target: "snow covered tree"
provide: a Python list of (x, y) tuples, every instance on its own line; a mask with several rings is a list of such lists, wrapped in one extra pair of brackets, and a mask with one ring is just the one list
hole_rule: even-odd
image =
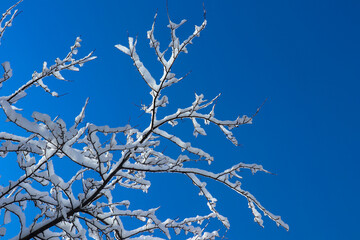
[[(80, 66), (96, 58), (92, 52), (84, 57), (76, 58), (81, 41), (79, 37), (64, 58), (57, 58), (51, 67), (44, 61), (41, 72), (33, 72), (31, 79), (9, 95), (0, 97), (1, 109), (7, 120), (22, 130), (23, 135), (4, 131), (0, 132), (0, 156), (9, 161), (15, 158), (24, 175), (17, 179), (9, 179), (8, 185), (0, 186), (0, 212), (2, 219), (0, 234), (8, 239), (140, 239), (144, 240), (169, 239), (172, 235), (185, 234), (187, 239), (215, 239), (220, 236), (218, 231), (205, 232), (204, 220), (216, 218), (227, 228), (231, 227), (228, 220), (216, 210), (216, 200), (205, 185), (208, 180), (216, 181), (233, 190), (246, 199), (257, 223), (263, 225), (262, 215), (267, 216), (278, 225), (288, 229), (288, 225), (277, 216), (266, 210), (253, 195), (241, 187), (239, 171), (245, 168), (254, 173), (258, 171), (268, 172), (260, 165), (240, 163), (218, 173), (213, 172), (196, 166), (196, 161), (205, 160), (210, 164), (214, 159), (210, 154), (173, 134), (164, 125), (169, 124), (176, 129), (180, 120), (188, 120), (192, 122), (194, 136), (207, 134), (203, 125), (213, 124), (218, 126), (228, 140), (236, 146), (238, 143), (231, 130), (245, 124), (251, 124), (255, 115), (238, 117), (234, 120), (221, 120), (215, 117), (215, 102), (219, 96), (207, 101), (202, 94), (196, 95), (192, 104), (185, 108), (180, 108), (174, 112), (167, 111), (168, 97), (162, 93), (185, 77), (178, 77), (172, 72), (172, 68), (180, 54), (187, 53), (187, 49), (194, 39), (205, 29), (207, 23), (204, 13), (204, 20), (200, 26), (195, 26), (194, 32), (183, 41), (178, 38), (176, 32), (186, 21), (176, 24), (169, 19), (171, 42), (166, 50), (161, 50), (160, 43), (154, 36), (154, 32), (156, 16), (147, 36), (161, 66), (164, 71), (160, 79), (155, 79), (140, 59), (136, 50), (137, 40), (131, 37), (128, 38), (128, 46), (116, 45), (116, 48), (130, 57), (139, 73), (149, 88), (152, 101), (147, 105), (142, 105), (141, 110), (150, 116), (148, 126), (142, 130), (129, 125), (113, 128), (84, 122), (86, 103), (69, 128), (61, 118), (52, 119), (47, 114), (32, 112), (31, 120), (25, 117), (15, 104), (26, 97), (26, 90), (33, 86), (38, 86), (56, 98), (58, 93), (51, 91), (44, 81), (47, 77), (53, 76), (60, 80), (65, 80), (60, 73), (65, 70), (78, 71)], [(123, 199), (119, 201), (112, 196), (116, 188), (129, 188), (147, 193), (151, 183), (146, 174), (150, 173), (177, 173), (189, 178), (206, 200), (209, 214), (204, 216), (193, 216), (183, 219), (160, 219), (157, 215), (157, 208), (149, 209), (132, 209), (129, 200)], [(71, 160), (77, 167), (72, 178), (68, 181), (64, 180), (54, 163), (64, 158)], [(7, 28), (11, 26), (17, 13), (16, 7), (20, 1), (5, 11), (0, 20), (0, 40)], [(166, 155), (157, 148), (162, 141), (176, 145), (181, 152), (175, 157)], [(9, 61), (2, 64), (4, 71), (3, 76), (0, 80), (1, 85), (13, 76)], [(15, 222), (19, 227), (18, 236), (8, 236), (5, 230)], [(134, 225), (128, 222), (141, 220)], [(12, 221), (15, 217), (19, 221)]]

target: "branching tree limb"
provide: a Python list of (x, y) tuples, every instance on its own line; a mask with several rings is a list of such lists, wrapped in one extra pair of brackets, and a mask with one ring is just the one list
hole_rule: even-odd
[[(260, 171), (268, 173), (261, 165), (240, 163), (219, 173), (215, 173), (201, 168), (190, 167), (188, 163), (197, 160), (205, 160), (210, 164), (214, 159), (210, 154), (164, 129), (165, 123), (177, 128), (179, 119), (193, 122), (193, 136), (207, 135), (203, 124), (215, 124), (235, 146), (239, 144), (231, 130), (245, 124), (251, 124), (255, 114), (251, 117), (244, 116), (231, 120), (221, 120), (215, 117), (215, 103), (219, 96), (209, 101), (202, 94), (196, 95), (192, 104), (160, 118), (157, 112), (166, 110), (169, 99), (163, 93), (165, 89), (182, 80), (184, 77), (177, 78), (172, 68), (180, 53), (187, 53), (187, 49), (194, 39), (205, 29), (207, 22), (204, 15), (204, 20), (200, 26), (195, 26), (195, 31), (182, 42), (175, 33), (187, 20), (176, 24), (169, 19), (169, 25), (171, 40), (167, 50), (162, 51), (154, 35), (156, 15), (147, 36), (160, 64), (164, 70), (160, 79), (155, 79), (141, 61), (136, 49), (137, 42), (133, 37), (128, 37), (128, 46), (116, 45), (115, 47), (129, 56), (143, 79), (150, 89), (152, 100), (150, 105), (141, 107), (143, 111), (151, 116), (148, 126), (142, 130), (129, 126), (113, 128), (83, 122), (88, 99), (69, 129), (62, 119), (58, 118), (53, 120), (46, 114), (34, 112), (31, 121), (23, 116), (14, 105), (26, 95), (26, 91), (33, 86), (39, 86), (54, 97), (59, 95), (50, 89), (44, 82), (48, 76), (54, 76), (60, 80), (65, 80), (60, 73), (65, 70), (78, 71), (83, 64), (95, 59), (92, 52), (83, 58), (75, 59), (81, 40), (77, 38), (69, 53), (62, 59), (56, 59), (54, 64), (49, 67), (45, 61), (40, 73), (34, 72), (30, 80), (9, 95), (0, 97), (0, 107), (9, 121), (27, 132), (26, 137), (0, 131), (0, 154), (4, 158), (9, 154), (16, 154), (19, 167), (23, 171), (23, 175), (6, 186), (0, 186), (0, 212), (4, 217), (4, 224), (0, 229), (0, 235), (8, 237), (5, 230), (11, 223), (11, 215), (17, 216), (20, 224), (20, 231), (13, 239), (105, 239), (132, 239), (151, 240), (169, 238), (174, 234), (189, 233), (188, 239), (214, 239), (219, 236), (218, 231), (206, 232), (203, 222), (216, 217), (227, 228), (231, 227), (229, 221), (216, 210), (217, 200), (206, 186), (206, 182), (210, 180), (219, 182), (245, 197), (257, 223), (263, 227), (262, 214), (268, 217), (278, 225), (288, 229), (288, 225), (277, 216), (268, 211), (252, 194), (241, 188), (240, 169), (247, 169), (254, 173)], [(157, 216), (157, 208), (145, 210), (139, 209), (130, 209), (130, 200), (115, 201), (112, 195), (116, 187), (123, 187), (147, 192), (151, 184), (150, 180), (146, 178), (146, 173), (165, 173), (181, 174), (188, 177), (206, 199), (209, 210), (209, 215), (177, 219), (160, 220)], [(73, 177), (66, 182), (60, 172), (53, 163), (63, 158), (71, 160), (75, 165)], [(11, 25), (17, 12), (14, 8), (22, 1), (19, 1), (2, 15), (0, 22), (0, 40), (5, 29)], [(175, 159), (158, 150), (159, 143), (167, 139), (182, 151)], [(13, 76), (9, 61), (2, 64), (4, 72), (1, 84)], [(123, 219), (138, 219), (143, 223), (135, 228), (127, 226)], [(38, 213), (33, 219), (26, 219), (26, 210), (28, 206)], [(165, 54), (169, 48), (171, 55), (167, 58)], [(119, 144), (117, 139), (122, 139), (124, 143)]]

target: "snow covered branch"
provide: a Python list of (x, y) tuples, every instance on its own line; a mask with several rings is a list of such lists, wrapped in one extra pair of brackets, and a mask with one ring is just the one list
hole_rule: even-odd
[[(252, 194), (241, 188), (240, 169), (247, 169), (254, 173), (259, 171), (269, 173), (261, 165), (240, 163), (218, 173), (194, 166), (193, 160), (206, 160), (209, 164), (215, 159), (210, 154), (166, 129), (164, 125), (169, 124), (175, 128), (180, 125), (178, 120), (189, 120), (194, 128), (192, 132), (196, 138), (199, 134), (206, 137), (205, 125), (214, 124), (235, 145), (239, 144), (231, 130), (245, 124), (251, 124), (254, 116), (240, 116), (233, 120), (222, 120), (215, 117), (215, 103), (220, 94), (211, 100), (206, 100), (203, 94), (195, 95), (195, 100), (185, 108), (179, 108), (176, 112), (168, 113), (163, 117), (158, 117), (158, 111), (167, 111), (168, 98), (162, 91), (185, 78), (177, 78), (171, 69), (180, 53), (188, 53), (189, 44), (205, 29), (207, 22), (205, 18), (200, 26), (195, 26), (194, 32), (181, 41), (176, 33), (187, 20), (176, 24), (169, 19), (170, 43), (171, 55), (166, 57), (167, 48), (162, 52), (159, 41), (154, 37), (156, 15), (153, 25), (146, 34), (163, 70), (163, 75), (156, 80), (141, 60), (136, 50), (137, 40), (131, 37), (128, 38), (128, 48), (119, 44), (115, 47), (129, 56), (143, 79), (151, 91), (152, 102), (141, 110), (150, 115), (150, 120), (143, 129), (137, 129), (129, 125), (115, 128), (84, 122), (88, 99), (70, 127), (60, 118), (53, 119), (47, 114), (34, 112), (29, 120), (13, 105), (26, 96), (25, 91), (32, 86), (38, 86), (55, 97), (59, 95), (43, 82), (46, 77), (53, 76), (60, 80), (65, 80), (60, 72), (64, 70), (78, 71), (83, 64), (95, 59), (92, 52), (83, 58), (75, 59), (81, 40), (77, 38), (69, 53), (62, 59), (57, 58), (50, 68), (44, 61), (41, 72), (34, 72), (29, 80), (8, 96), (0, 96), (0, 106), (8, 121), (26, 132), (25, 136), (0, 131), (0, 157), (8, 159), (16, 155), (17, 163), (24, 175), (10, 181), (8, 185), (0, 186), (0, 213), (4, 219), (0, 229), (0, 236), (11, 237), (6, 234), (6, 228), (11, 225), (11, 217), (16, 216), (20, 225), (19, 233), (11, 239), (129, 239), (148, 240), (169, 239), (175, 234), (188, 234), (187, 239), (207, 240), (219, 238), (218, 230), (209, 232), (205, 231), (204, 221), (216, 218), (227, 228), (231, 227), (228, 219), (216, 209), (217, 200), (207, 186), (207, 181), (217, 181), (245, 197), (257, 223), (263, 226), (262, 214), (268, 217), (278, 225), (288, 229), (288, 225), (277, 216), (268, 211)], [(189, 179), (199, 190), (199, 194), (205, 197), (209, 211), (208, 215), (183, 218), (171, 218), (161, 220), (157, 213), (158, 207), (146, 210), (130, 208), (130, 199), (120, 199), (114, 193), (116, 188), (122, 187), (141, 191), (146, 194), (151, 185), (151, 179), (147, 178), (147, 174), (165, 173), (180, 174)], [(10, 26), (17, 12), (11, 13), (21, 0), (4, 13), (0, 21), (0, 39), (6, 28)], [(169, 156), (158, 150), (161, 142), (173, 143), (180, 152)], [(65, 158), (73, 164), (71, 179), (66, 179), (60, 166)], [(0, 84), (11, 78), (12, 72), (9, 61), (2, 64), (4, 71)], [(36, 214), (30, 220), (28, 215), (30, 211)], [(139, 222), (134, 225), (128, 223), (135, 220)], [(6, 16), (10, 16), (9, 20), (4, 23)]]
[[(18, 12), (17, 8), (15, 11), (14, 8), (16, 8), (18, 4), (19, 4), (24, 0), (20, 0), (8, 9), (3, 13), (1, 18), (0, 21), (0, 42), (2, 38), (4, 33), (7, 28), (12, 26), (13, 21), (16, 16)], [(14, 11), (12, 14), (13, 9)]]

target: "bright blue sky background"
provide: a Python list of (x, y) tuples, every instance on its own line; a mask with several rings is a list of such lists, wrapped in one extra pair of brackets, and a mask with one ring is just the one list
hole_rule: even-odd
[[(188, 106), (193, 100), (195, 91), (210, 98), (223, 93), (217, 105), (217, 117), (225, 119), (235, 118), (239, 114), (251, 115), (264, 100), (269, 99), (256, 118), (253, 125), (242, 127), (235, 132), (242, 147), (233, 147), (216, 128), (209, 128), (209, 137), (200, 137), (194, 142), (215, 156), (215, 163), (210, 167), (215, 171), (220, 171), (238, 162), (258, 163), (278, 175), (256, 174), (244, 174), (243, 188), (252, 192), (270, 211), (281, 216), (290, 226), (289, 232), (279, 228), (265, 217), (265, 229), (260, 228), (254, 221), (245, 199), (219, 184), (210, 184), (209, 188), (218, 199), (218, 210), (230, 220), (232, 227), (226, 236), (231, 239), (358, 239), (359, 191), (359, 111), (360, 1), (305, 0), (299, 1), (262, 0), (246, 1), (205, 1), (208, 27), (178, 62), (174, 70), (180, 74), (193, 71), (188, 78), (168, 92), (173, 108)], [(86, 97), (90, 96), (90, 103), (87, 109), (86, 121), (120, 127), (130, 121), (133, 126), (147, 120), (134, 104), (149, 101), (148, 89), (138, 75), (129, 58), (112, 47), (118, 43), (127, 44), (127, 32), (132, 36), (138, 35), (138, 52), (149, 69), (155, 69), (154, 76), (159, 76), (161, 69), (148, 45), (145, 32), (150, 29), (157, 8), (159, 16), (155, 34), (166, 46), (169, 38), (166, 22), (166, 1), (122, 1), (108, 0), (100, 1), (66, 1), (25, 0), (19, 7), (23, 12), (17, 17), (13, 27), (6, 32), (0, 50), (0, 61), (11, 61), (15, 77), (0, 90), (5, 94), (29, 79), (34, 70), (40, 71), (43, 61), (53, 62), (56, 57), (64, 57), (76, 37), (82, 35), (83, 41), (80, 56), (96, 48), (97, 60), (88, 64), (78, 73), (69, 72), (63, 76), (75, 82), (48, 81), (49, 86), (58, 92), (70, 94), (58, 99), (52, 98), (36, 89), (27, 92), (31, 95), (19, 105), (30, 113), (35, 110), (55, 116), (59, 114), (70, 123), (82, 107)], [(185, 178), (177, 178), (165, 175), (154, 176), (153, 185), (146, 199), (141, 203), (133, 202), (134, 206), (144, 205), (150, 207), (162, 206), (161, 210), (164, 217), (190, 216), (208, 211), (203, 198), (197, 196), (198, 190)], [(179, 22), (183, 17), (189, 20), (183, 33), (192, 33), (194, 24), (202, 24), (202, 1), (183, 0), (179, 1), (169, 0), (169, 10), (174, 22)], [(1, 1), (0, 8), (2, 12), (15, 1)], [(191, 140), (192, 127), (188, 128), (187, 140)], [(171, 179), (175, 179), (175, 187), (170, 184)]]

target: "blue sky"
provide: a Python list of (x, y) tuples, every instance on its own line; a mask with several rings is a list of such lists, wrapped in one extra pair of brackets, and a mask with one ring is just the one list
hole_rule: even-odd
[[(189, 77), (168, 92), (173, 108), (191, 105), (195, 93), (203, 93), (208, 99), (222, 93), (216, 109), (216, 116), (225, 119), (235, 118), (239, 114), (252, 115), (267, 97), (267, 102), (256, 117), (253, 125), (239, 128), (236, 132), (241, 147), (235, 147), (215, 128), (208, 128), (209, 136), (192, 139), (192, 127), (186, 123), (181, 131), (190, 133), (186, 137), (212, 154), (216, 158), (211, 170), (220, 171), (238, 162), (255, 163), (261, 164), (276, 175), (244, 173), (243, 188), (250, 191), (272, 212), (281, 216), (290, 226), (289, 232), (279, 228), (265, 217), (265, 229), (260, 228), (254, 221), (245, 199), (219, 184), (209, 183), (209, 188), (219, 201), (218, 210), (230, 220), (231, 228), (226, 236), (231, 239), (355, 239), (360, 237), (357, 225), (360, 199), (358, 191), (360, 179), (358, 174), (359, 162), (359, 78), (360, 50), (359, 17), (360, 1), (317, 1), (311, 0), (295, 1), (265, 0), (243, 1), (206, 1), (208, 26), (189, 49), (189, 53), (179, 58), (174, 70), (180, 75), (192, 71)], [(43, 61), (51, 62), (57, 57), (64, 57), (78, 35), (83, 39), (80, 55), (84, 55), (95, 49), (98, 59), (85, 65), (79, 73), (70, 72), (64, 75), (70, 82), (48, 81), (49, 86), (58, 92), (68, 94), (60, 98), (52, 98), (38, 89), (30, 89), (28, 97), (19, 104), (30, 115), (32, 111), (40, 111), (54, 116), (59, 115), (69, 123), (81, 108), (86, 98), (91, 97), (86, 114), (86, 121), (113, 126), (140, 125), (148, 119), (135, 106), (150, 100), (149, 92), (128, 57), (114, 48), (115, 43), (127, 44), (127, 35), (138, 36), (138, 53), (156, 77), (162, 73), (146, 37), (146, 31), (150, 29), (156, 10), (159, 15), (155, 33), (165, 46), (169, 40), (165, 1), (122, 1), (110, 0), (102, 1), (65, 1), (25, 0), (19, 7), (22, 12), (5, 34), (0, 47), (0, 62), (10, 61), (14, 72), (14, 77), (0, 90), (5, 94), (29, 79), (34, 70), (40, 71)], [(151, 207), (162, 206), (161, 210), (164, 217), (190, 216), (208, 211), (203, 198), (197, 196), (197, 189), (185, 178), (163, 175), (151, 176), (153, 185), (146, 199), (137, 204)], [(174, 23), (184, 18), (188, 20), (181, 37), (192, 32), (194, 24), (201, 25), (203, 13), (202, 1), (187, 0), (177, 1), (169, 0), (169, 11)], [(15, 1), (1, 1), (0, 8), (2, 12)], [(131, 192), (133, 198), (141, 196)], [(2, 132), (7, 125), (2, 123)]]

